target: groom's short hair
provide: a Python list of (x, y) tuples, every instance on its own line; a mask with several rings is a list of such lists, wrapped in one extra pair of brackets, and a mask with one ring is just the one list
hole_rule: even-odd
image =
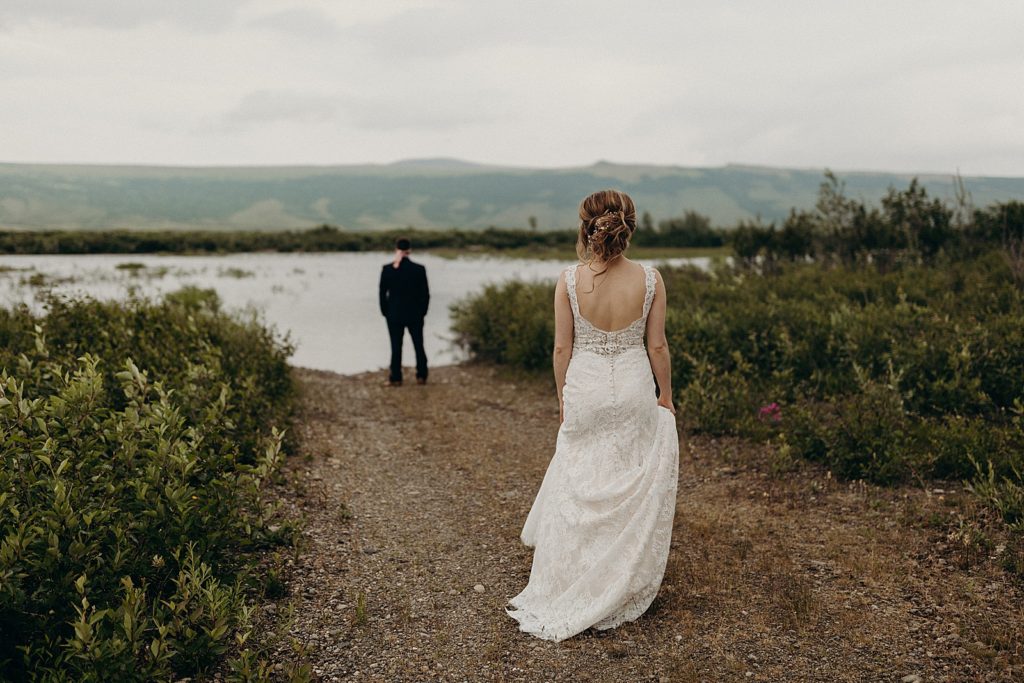
[(409, 239), (404, 237), (401, 237), (396, 240), (395, 247), (399, 250), (405, 251), (411, 249), (411, 243)]

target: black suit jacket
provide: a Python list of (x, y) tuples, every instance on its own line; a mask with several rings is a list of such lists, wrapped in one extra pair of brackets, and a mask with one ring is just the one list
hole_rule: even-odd
[(380, 311), (389, 320), (404, 323), (422, 321), (427, 312), (429, 304), (429, 290), (425, 267), (406, 258), (402, 259), (397, 269), (390, 262), (382, 268), (379, 289)]

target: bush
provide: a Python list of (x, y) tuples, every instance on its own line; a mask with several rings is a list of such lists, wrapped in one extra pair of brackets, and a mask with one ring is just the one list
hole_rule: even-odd
[(977, 478), (970, 484), (970, 488), (975, 495), (999, 513), (1003, 520), (1010, 528), (1019, 533), (1024, 533), (1024, 474), (1021, 470), (1015, 469), (1013, 477), (1006, 476), (998, 477), (990, 463), (984, 468), (976, 461)]
[[(778, 263), (770, 272), (724, 266), (708, 273), (691, 268), (661, 268), (668, 294), (666, 330), (672, 355), (673, 386), (684, 424), (697, 431), (762, 438), (777, 434), (793, 455), (823, 462), (841, 475), (889, 484), (936, 477), (978, 478), (974, 461), (991, 468), (993, 482), (981, 497), (1005, 518), (1014, 518), (1024, 470), (1024, 383), (1024, 293), (1014, 280), (1011, 265), (997, 249), (960, 260), (892, 262), (885, 273), (864, 264)], [(547, 368), (552, 340), (551, 285), (510, 283), (491, 287), (455, 306), (455, 329), (463, 343), (476, 357), (529, 369)], [(918, 238), (931, 233), (918, 225)]]
[(479, 296), (470, 297), (451, 306), (452, 326), (457, 342), (477, 358), (529, 370), (538, 370), (549, 366), (554, 337), (553, 306), (553, 285), (538, 283), (525, 283), (513, 281), (503, 285), (488, 285)]
[(713, 435), (736, 434), (747, 436), (763, 436), (770, 431), (771, 424), (767, 421), (759, 422), (759, 412), (756, 406), (763, 406), (768, 402), (761, 398), (749, 378), (748, 366), (738, 353), (734, 355), (735, 368), (725, 372), (707, 362), (696, 362), (690, 381), (676, 390), (676, 398), (683, 407), (684, 418), (688, 428)]
[[(878, 208), (847, 197), (839, 178), (827, 172), (814, 211), (792, 211), (780, 229), (757, 220), (741, 222), (728, 236), (737, 263), (706, 273), (690, 268), (662, 269), (669, 296), (666, 330), (673, 355), (673, 384), (685, 423), (698, 431), (762, 438), (775, 434), (787, 453), (823, 462), (841, 475), (888, 483), (939, 477), (973, 478), (973, 492), (1015, 532), (1007, 562), (1012, 571), (1024, 572), (1024, 531), (1021, 520), (1024, 462), (1024, 384), (1024, 204), (1010, 201), (970, 213), (964, 200), (954, 209), (928, 195), (915, 179), (905, 191), (891, 188)], [(458, 340), (476, 357), (529, 369), (547, 368), (551, 339), (550, 286), (509, 283), (465, 300), (453, 309)], [(650, 244), (673, 236), (691, 241), (710, 240), (719, 235), (703, 217), (691, 212), (681, 219), (663, 222), (658, 233), (647, 215), (637, 240)]]
[(779, 230), (774, 224), (764, 225), (759, 220), (742, 222), (727, 236), (736, 254), (745, 265), (768, 268), (778, 261), (803, 261), (812, 256), (823, 262), (836, 261), (846, 264), (871, 263), (885, 270), (902, 261), (934, 261), (940, 254), (950, 253), (969, 245), (974, 249), (983, 251), (1005, 241), (1006, 231), (996, 227), (1017, 221), (1019, 212), (1012, 202), (1008, 205), (995, 205), (984, 211), (974, 213), (973, 222), (960, 218), (966, 213), (964, 204), (955, 209), (939, 199), (931, 198), (915, 177), (906, 190), (889, 189), (879, 208), (845, 196), (845, 184), (827, 170), (821, 184), (814, 212), (793, 209)]
[(907, 480), (913, 474), (931, 474), (932, 468), (928, 458), (916, 445), (918, 424), (907, 412), (903, 397), (894, 382), (884, 383), (864, 378), (860, 391), (843, 397), (827, 404), (800, 404), (792, 410), (786, 427), (787, 441), (797, 453), (809, 459), (821, 461), (837, 474), (846, 478), (865, 479), (881, 483), (894, 483)]
[(725, 230), (712, 228), (710, 218), (689, 209), (681, 218), (672, 218), (659, 222), (657, 232), (653, 228), (652, 221), (647, 221), (636, 234), (635, 241), (640, 246), (663, 247), (719, 247), (725, 244)]
[(223, 314), (214, 295), (192, 289), (156, 302), (105, 303), (89, 300), (50, 300), (46, 317), (36, 318), (23, 308), (0, 315), (0, 436), (0, 661), (15, 679), (29, 675), (42, 680), (153, 680), (192, 674), (211, 665), (229, 647), (237, 621), (244, 553), (275, 540), (267, 525), (276, 512), (264, 502), (263, 489), (280, 464), (282, 432), (291, 412), (291, 387), (286, 360), (291, 348), (259, 323)]

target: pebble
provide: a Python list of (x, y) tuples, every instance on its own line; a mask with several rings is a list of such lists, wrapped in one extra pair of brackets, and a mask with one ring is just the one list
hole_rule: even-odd
[(486, 590), (484, 585), (480, 584), (476, 584), (473, 589), (478, 593), (482, 593)]
[(901, 677), (901, 683), (920, 683), (922, 680), (921, 676), (917, 674), (909, 674)]

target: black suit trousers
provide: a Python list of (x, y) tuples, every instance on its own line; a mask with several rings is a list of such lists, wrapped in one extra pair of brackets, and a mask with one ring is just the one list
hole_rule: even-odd
[(387, 322), (391, 345), (390, 381), (398, 382), (402, 380), (402, 350), (405, 330), (408, 329), (414, 347), (416, 358), (416, 377), (426, 379), (428, 374), (427, 359), (424, 347), (423, 334), (423, 319), (410, 322), (388, 318)]

